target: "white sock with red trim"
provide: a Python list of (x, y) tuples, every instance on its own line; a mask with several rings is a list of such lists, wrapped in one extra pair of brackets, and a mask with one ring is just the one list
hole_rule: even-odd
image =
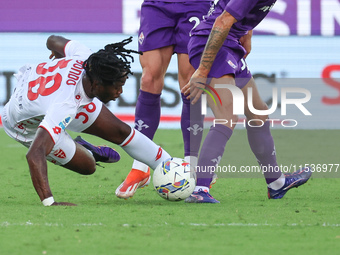
[(120, 146), (133, 158), (149, 166), (154, 169), (162, 162), (172, 157), (163, 149), (147, 137), (137, 130), (131, 128), (131, 133), (123, 142)]
[(134, 160), (132, 165), (132, 169), (134, 169), (139, 170), (145, 173), (149, 172), (148, 171), (148, 169), (149, 167), (145, 164), (137, 160)]

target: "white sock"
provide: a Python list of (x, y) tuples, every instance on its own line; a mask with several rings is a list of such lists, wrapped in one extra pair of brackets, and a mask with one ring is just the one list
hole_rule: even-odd
[(190, 163), (191, 167), (195, 168), (197, 166), (198, 158), (195, 156), (185, 156), (184, 159), (186, 162)]
[(136, 130), (132, 128), (130, 134), (120, 145), (131, 157), (139, 161), (144, 163), (153, 169), (154, 169), (162, 162), (172, 157), (163, 149), (143, 134)]
[(201, 186), (196, 186), (194, 190), (194, 192), (202, 191), (207, 192), (209, 192), (209, 187)]
[(149, 167), (145, 164), (137, 160), (134, 160), (132, 166), (133, 169), (139, 170), (145, 173), (147, 173)]
[(285, 183), (285, 177), (283, 173), (282, 173), (280, 177), (276, 180), (272, 182), (269, 185), (268, 183), (268, 187), (274, 190), (277, 190), (283, 187)]

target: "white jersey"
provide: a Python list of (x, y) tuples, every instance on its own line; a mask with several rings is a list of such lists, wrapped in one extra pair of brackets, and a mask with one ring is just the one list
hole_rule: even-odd
[(65, 58), (57, 59), (34, 66), (27, 65), (20, 69), (18, 76), (19, 81), (14, 93), (5, 108), (7, 121), (11, 128), (16, 130), (16, 139), (25, 142), (25, 140), (31, 140), (35, 134), (38, 127), (42, 127), (49, 132), (56, 145), (61, 136), (59, 135), (76, 117), (80, 109), (92, 102), (92, 99), (88, 98), (83, 90), (82, 78), (84, 71), (82, 67), (83, 61), (87, 59), (92, 52), (89, 48), (76, 41), (69, 41), (64, 48)]

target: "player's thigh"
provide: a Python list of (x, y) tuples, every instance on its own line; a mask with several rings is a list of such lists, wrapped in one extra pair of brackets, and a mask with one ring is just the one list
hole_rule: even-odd
[(95, 120), (92, 124), (82, 132), (97, 136), (103, 139), (116, 144), (120, 144), (127, 138), (131, 131), (131, 127), (119, 119), (104, 105), (103, 106), (99, 114)]
[(74, 155), (71, 160), (62, 166), (66, 168), (81, 174), (87, 175), (92, 174), (95, 172), (96, 168), (96, 164), (95, 160), (93, 156), (86, 148), (81, 145), (77, 143), (75, 143), (75, 151)]
[[(62, 130), (60, 134), (59, 133), (59, 138), (53, 147), (50, 153), (46, 157), (47, 160), (58, 165), (63, 165), (70, 161), (74, 155), (75, 151), (75, 145), (73, 141), (65, 130)], [(7, 121), (7, 117), (8, 116), (4, 115), (3, 125), (6, 132), (10, 137), (20, 143), (27, 148), (30, 148), (35, 138), (36, 130), (31, 129), (26, 132), (20, 132), (20, 129), (16, 129), (15, 127), (11, 127)]]
[[(244, 93), (245, 110), (245, 114), (248, 120), (249, 119), (259, 119), (263, 121), (265, 121), (268, 117), (268, 115), (261, 115), (253, 113), (253, 112), (250, 108), (249, 103), (251, 104), (251, 108), (262, 111), (268, 109), (268, 107), (264, 101), (262, 99), (257, 88), (255, 81), (252, 77), (242, 89), (243, 95)], [(251, 96), (251, 100), (247, 99)]]
[(140, 57), (140, 63), (142, 68), (143, 74), (142, 72), (141, 89), (144, 91), (152, 93), (161, 93), (164, 85), (164, 77), (170, 62), (173, 52), (173, 46), (168, 46), (160, 48), (144, 52)]
[[(69, 134), (63, 129), (59, 135), (59, 138), (54, 145), (50, 153), (46, 157), (47, 160), (57, 165), (60, 165), (68, 168), (74, 171), (80, 172), (80, 169), (84, 175), (90, 172), (95, 170), (95, 162), (93, 156), (83, 147), (75, 143)], [(7, 118), (5, 118), (3, 124), (6, 132), (9, 136), (23, 145), (28, 148), (30, 147), (35, 137), (36, 131), (31, 130), (27, 132), (20, 132), (14, 128), (11, 128), (7, 121), (6, 122)], [(87, 123), (86, 122), (85, 127), (79, 125), (79, 129), (85, 128)], [(97, 112), (90, 110), (94, 113)]]
[(64, 131), (62, 131), (59, 136), (61, 137), (57, 140), (57, 141), (53, 147), (51, 152), (46, 157), (47, 160), (57, 165), (64, 165), (71, 161), (76, 151), (76, 147), (75, 143), (68, 133)]
[(62, 130), (61, 138), (57, 141), (52, 150), (46, 157), (47, 160), (57, 165), (60, 165), (70, 170), (74, 171), (78, 173), (87, 175), (95, 172), (96, 168), (96, 164), (94, 158), (89, 151), (82, 146), (74, 142), (74, 141), (68, 133)]
[[(76, 147), (75, 143), (71, 137), (64, 131), (63, 131), (59, 134), (60, 138), (58, 141), (53, 147), (50, 153), (46, 156), (46, 160), (56, 165), (60, 165), (63, 166), (72, 160), (73, 156), (75, 155)], [(23, 141), (15, 139), (17, 141), (27, 148), (28, 148), (32, 145), (33, 139), (26, 139), (26, 141)]]

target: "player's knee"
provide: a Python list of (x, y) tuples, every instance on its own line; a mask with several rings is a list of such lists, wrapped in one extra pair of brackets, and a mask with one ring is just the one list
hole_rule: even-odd
[(96, 170), (96, 162), (94, 157), (88, 152), (87, 153), (89, 154), (84, 155), (76, 154), (76, 156), (72, 158), (72, 160), (62, 166), (73, 171), (83, 175), (89, 175), (93, 174)]
[(156, 76), (156, 75), (150, 72), (145, 72), (147, 73), (143, 73), (141, 80), (141, 90), (142, 90), (146, 92), (158, 94), (161, 93), (161, 92), (163, 88), (163, 77)]
[[(247, 111), (245, 115), (246, 115), (247, 121), (250, 121), (251, 123), (251, 125), (257, 126), (261, 126), (266, 122), (269, 117), (267, 114), (261, 114), (261, 112), (257, 113), (252, 113), (254, 112)], [(268, 106), (264, 103), (262, 107), (259, 109), (256, 110), (260, 111), (267, 111), (269, 109)]]
[(115, 144), (121, 144), (131, 133), (131, 127), (125, 124), (123, 124), (116, 128), (114, 133), (110, 140), (110, 142), (114, 143)]
[(96, 165), (94, 165), (90, 167), (85, 171), (85, 175), (93, 175), (91, 174), (95, 173), (96, 169)]
[(93, 157), (93, 159), (88, 161), (85, 165), (80, 168), (78, 172), (83, 175), (92, 175), (96, 170), (96, 162)]

